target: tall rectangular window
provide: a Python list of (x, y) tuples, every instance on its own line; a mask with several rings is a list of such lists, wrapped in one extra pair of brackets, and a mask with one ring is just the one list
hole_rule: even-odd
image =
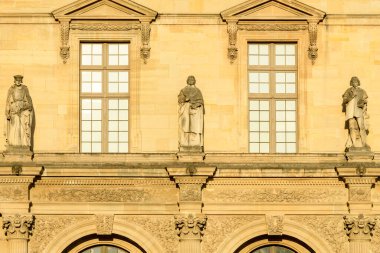
[(248, 43), (248, 78), (249, 100), (249, 151), (252, 153), (297, 153), (297, 52), (297, 43)]
[(81, 43), (80, 72), (80, 97), (81, 119), (81, 152), (97, 153), (101, 152), (106, 153), (123, 153), (128, 152), (128, 122), (129, 117), (128, 113), (129, 107), (129, 43)]

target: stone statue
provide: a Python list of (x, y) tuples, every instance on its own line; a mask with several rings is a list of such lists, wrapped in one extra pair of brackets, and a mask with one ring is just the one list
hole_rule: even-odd
[(6, 118), (6, 122), (5, 131), (6, 142), (9, 148), (27, 148), (29, 151), (31, 148), (32, 127), (33, 115), (33, 107), (32, 102), (27, 86), (23, 85), (23, 76), (19, 75), (14, 75), (14, 84), (9, 88), (7, 97), (5, 114)]
[(361, 150), (370, 150), (370, 148), (366, 142), (366, 139), (368, 131), (368, 120), (369, 116), (367, 114), (367, 93), (360, 87), (360, 80), (355, 76), (351, 78), (350, 85), (351, 87), (347, 89), (343, 95), (343, 108), (345, 112), (346, 116), (346, 128), (348, 128), (348, 138), (346, 144), (346, 151), (354, 149)]
[(189, 76), (187, 79), (187, 86), (183, 88), (180, 92), (178, 96), (179, 110), (179, 150), (189, 152), (203, 152), (204, 118), (204, 112), (205, 114), (203, 97), (201, 92), (195, 85), (196, 81), (194, 76)]

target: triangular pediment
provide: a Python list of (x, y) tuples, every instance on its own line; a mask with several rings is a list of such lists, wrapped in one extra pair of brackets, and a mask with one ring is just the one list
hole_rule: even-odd
[(53, 16), (57, 19), (82, 20), (98, 20), (107, 19), (130, 20), (142, 20), (149, 21), (153, 20), (157, 16), (157, 12), (129, 0), (79, 0), (67, 5), (62, 7), (58, 9), (53, 12)]
[(270, 20), (306, 20), (311, 18), (316, 19), (323, 19), (325, 13), (319, 10), (295, 0), (250, 0), (243, 3), (228, 9), (222, 12), (221, 15), (224, 20), (261, 20), (265, 19)]

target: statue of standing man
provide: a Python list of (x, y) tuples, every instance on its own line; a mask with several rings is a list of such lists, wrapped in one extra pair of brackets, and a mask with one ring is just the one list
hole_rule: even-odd
[(347, 89), (343, 95), (343, 104), (346, 115), (346, 126), (349, 132), (348, 137), (346, 144), (346, 150), (354, 149), (361, 150), (371, 150), (366, 141), (368, 129), (368, 125), (367, 121), (368, 117), (367, 112), (367, 93), (360, 87), (360, 80), (355, 76), (351, 78), (350, 85), (351, 87)]
[(32, 102), (27, 86), (23, 85), (23, 75), (14, 75), (14, 84), (9, 88), (7, 97), (5, 114), (6, 118), (5, 135), (8, 149), (17, 150), (31, 150), (32, 127), (33, 113), (33, 107)]
[(196, 81), (194, 76), (189, 76), (187, 79), (187, 86), (183, 88), (180, 92), (178, 96), (179, 112), (179, 151), (190, 152), (203, 152), (204, 150), (203, 146), (204, 132), (204, 112), (205, 114), (203, 97), (201, 92), (195, 85)]

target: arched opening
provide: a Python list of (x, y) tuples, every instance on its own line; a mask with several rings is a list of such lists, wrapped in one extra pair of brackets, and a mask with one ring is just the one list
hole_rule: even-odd
[(95, 234), (91, 234), (81, 238), (75, 241), (65, 248), (61, 253), (146, 253), (146, 251), (141, 247), (133, 241), (125, 237), (116, 234), (104, 236), (99, 236)]
[(284, 235), (277, 237), (270, 236), (266, 235), (264, 235), (257, 237), (253, 238), (247, 241), (238, 248), (234, 253), (315, 253), (315, 251), (306, 244), (298, 239), (290, 236)]
[(131, 253), (118, 247), (107, 245), (97, 245), (99, 246), (94, 246), (90, 248), (84, 250), (79, 253)]

